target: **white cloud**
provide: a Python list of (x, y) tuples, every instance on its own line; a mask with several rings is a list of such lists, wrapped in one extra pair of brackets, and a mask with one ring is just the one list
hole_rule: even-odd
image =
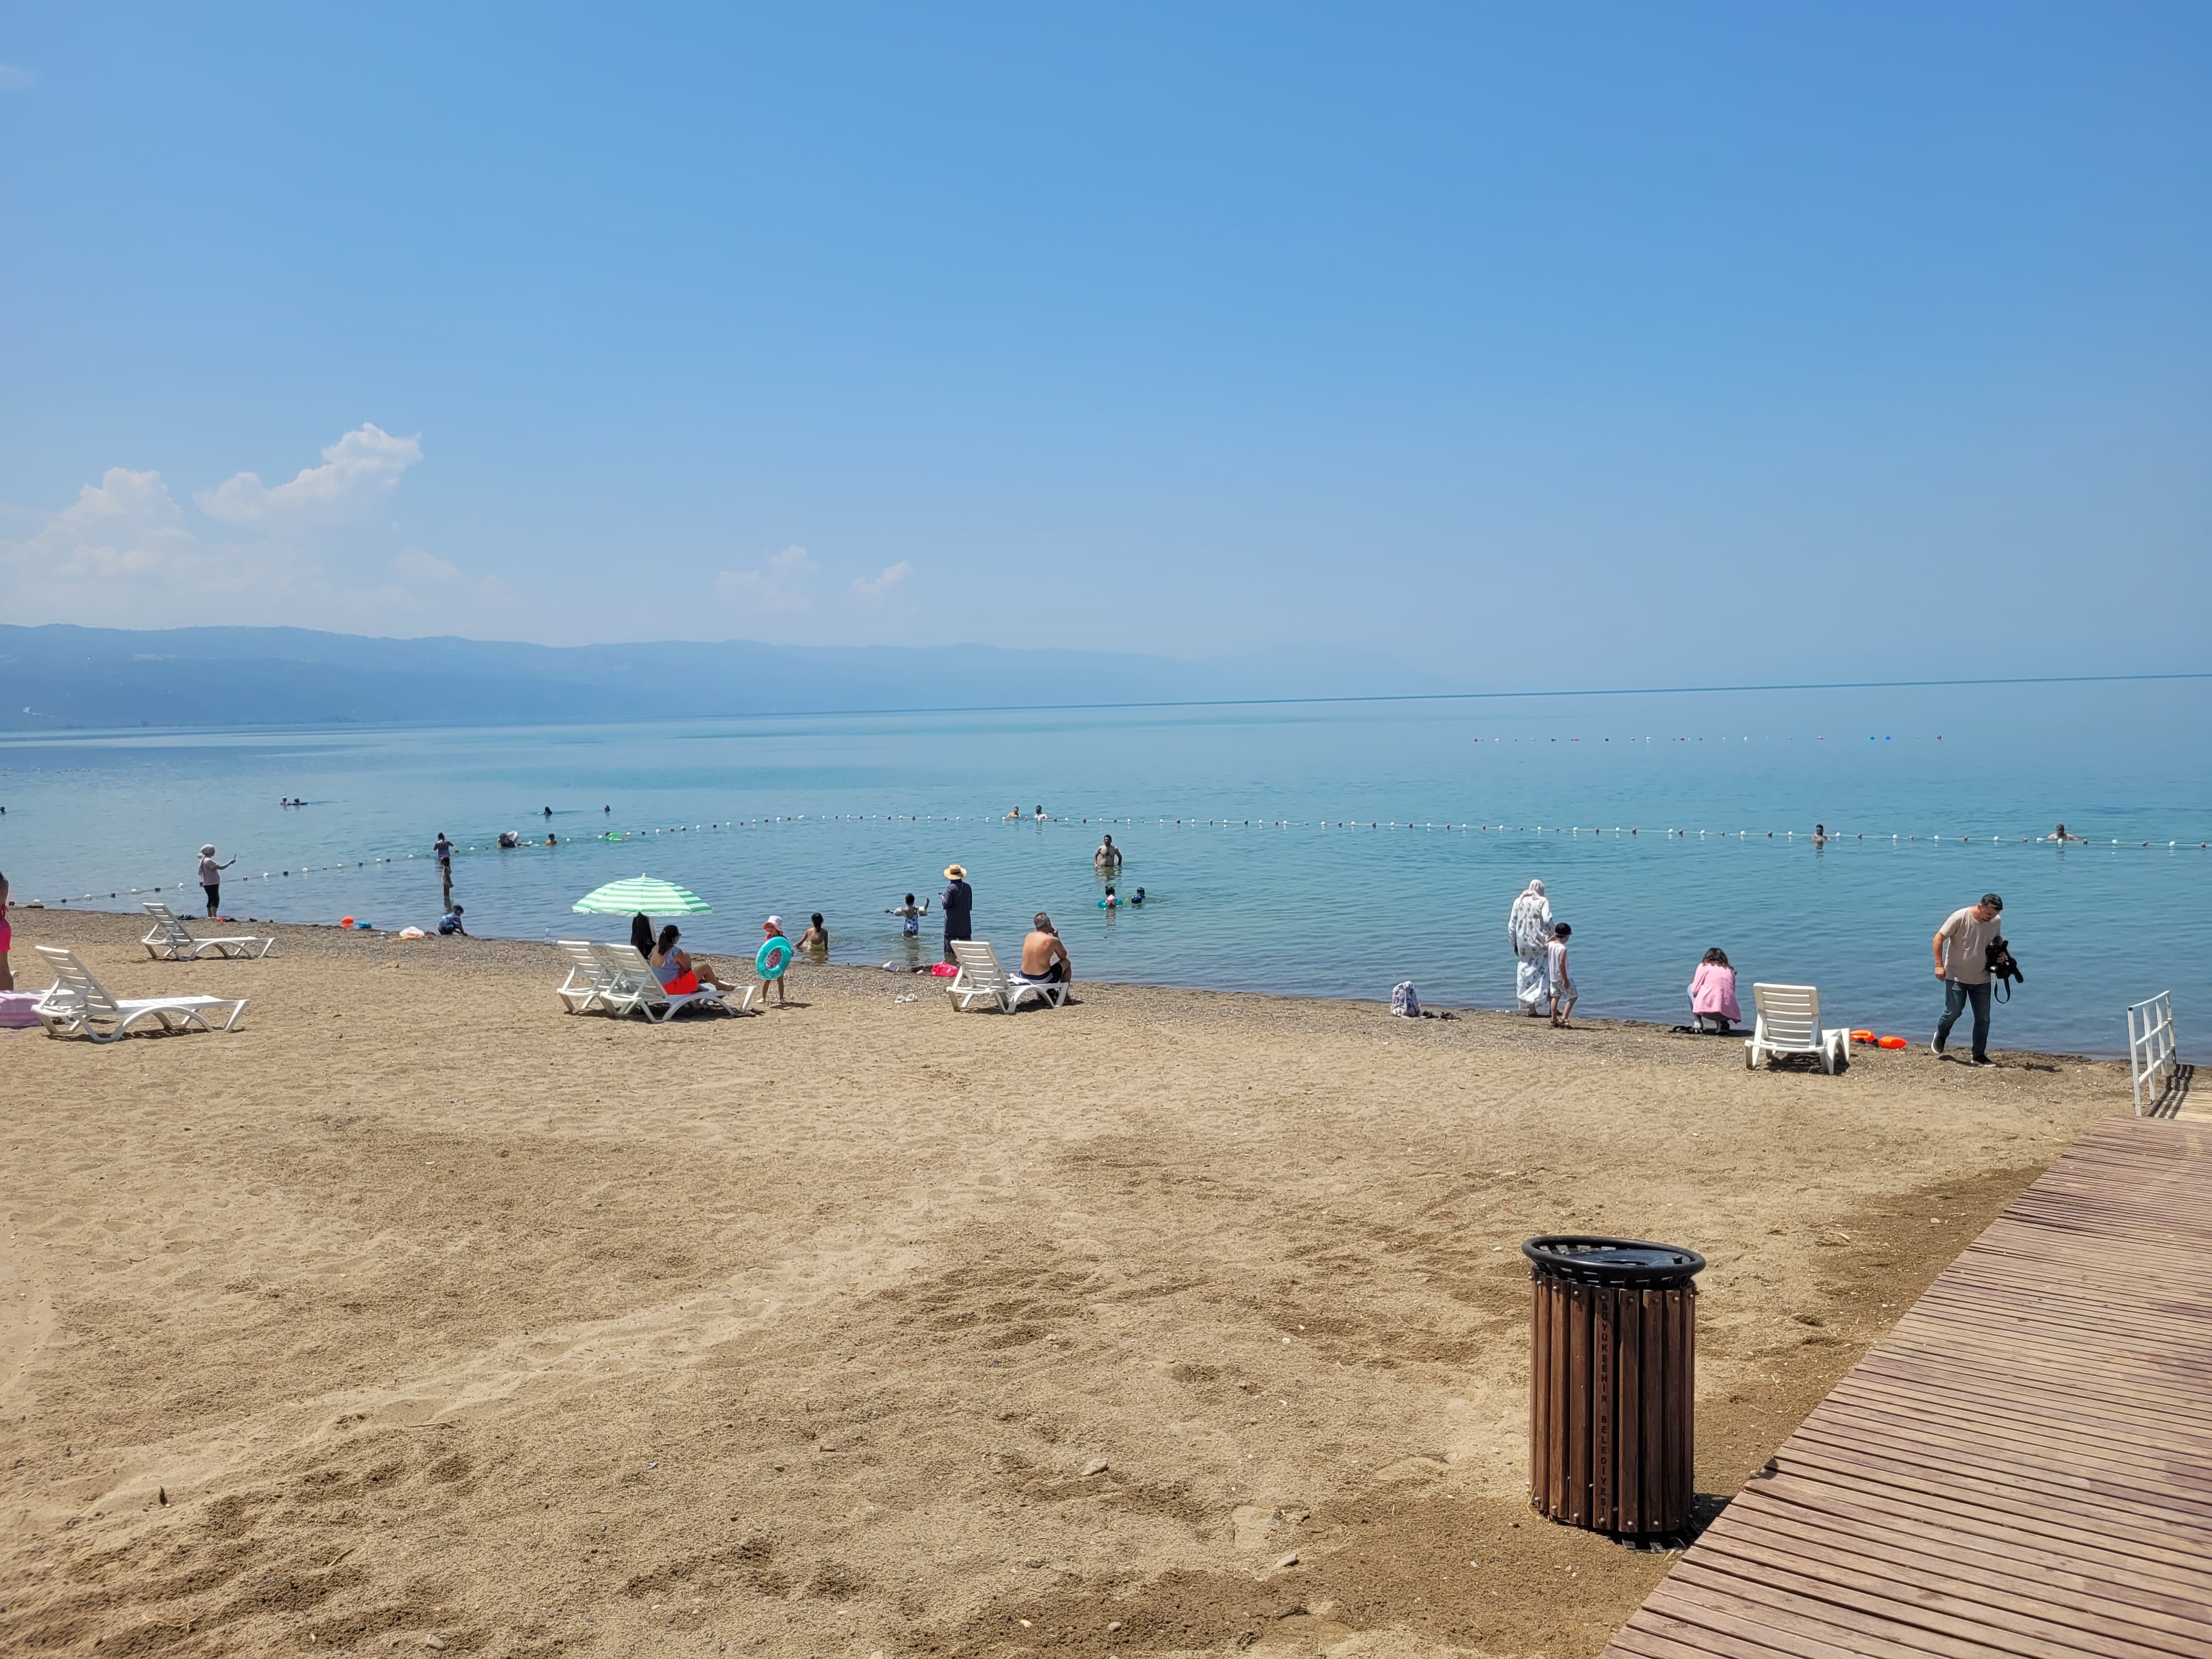
[(397, 438), (367, 422), (323, 450), (324, 465), (302, 469), (292, 481), (270, 488), (253, 472), (240, 472), (214, 489), (197, 493), (195, 501), (210, 518), (234, 526), (266, 522), (336, 523), (349, 519), (395, 488), (402, 472), (422, 459), (419, 437)]
[(393, 562), (402, 575), (417, 581), (442, 585), (453, 581), (459, 574), (457, 567), (451, 562), (410, 544), (402, 550)]
[(911, 574), (913, 568), (909, 561), (902, 560), (884, 568), (877, 577), (870, 579), (855, 579), (851, 585), (853, 592), (864, 602), (879, 604), (888, 598), (891, 592)]
[(32, 70), (14, 65), (0, 64), (0, 90), (9, 91), (26, 89), (35, 83), (37, 76)]
[(787, 616), (804, 614), (813, 610), (813, 601), (800, 584), (817, 568), (806, 548), (793, 544), (766, 558), (762, 570), (719, 573), (715, 581), (716, 592), (724, 600), (752, 615)]
[(33, 527), (20, 539), (0, 539), (0, 589), (10, 596), (10, 620), (151, 628), (209, 623), (353, 627), (405, 626), (434, 616), (433, 603), (405, 585), (443, 586), (459, 574), (449, 562), (414, 546), (391, 547), (398, 537), (387, 527), (362, 522), (363, 504), (381, 500), (422, 454), (419, 439), (397, 439), (366, 424), (324, 450), (324, 463), (271, 489), (245, 472), (191, 498), (208, 517), (194, 520), (157, 472), (112, 467), (65, 508), (31, 517)]

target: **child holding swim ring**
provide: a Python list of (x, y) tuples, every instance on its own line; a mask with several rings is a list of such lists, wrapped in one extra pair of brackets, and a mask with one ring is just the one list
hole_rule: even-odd
[[(787, 1004), (787, 973), (770, 979), (764, 976), (762, 995), (763, 1006), (766, 1003), (768, 988), (773, 986), (780, 1006)], [(763, 945), (770, 939), (785, 939), (788, 945), (787, 937), (783, 932), (779, 917), (772, 915), (763, 923)]]

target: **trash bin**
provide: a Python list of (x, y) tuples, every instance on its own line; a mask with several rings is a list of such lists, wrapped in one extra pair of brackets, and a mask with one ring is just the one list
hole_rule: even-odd
[(1534, 1508), (1561, 1522), (1613, 1534), (1643, 1535), (1680, 1533), (1688, 1526), (1694, 1486), (1693, 1430), (1695, 1276), (1706, 1264), (1696, 1251), (1642, 1241), (1577, 1236), (1545, 1236), (1527, 1240), (1521, 1248), (1532, 1264), (1531, 1497)]

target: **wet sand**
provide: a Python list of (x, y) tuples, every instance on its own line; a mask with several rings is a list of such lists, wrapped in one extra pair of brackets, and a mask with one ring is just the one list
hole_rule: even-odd
[(72, 944), (118, 996), (180, 988), (252, 997), (240, 1031), (91, 1044), (0, 1033), (7, 1087), (0, 1183), (0, 1647), (35, 1653), (926, 1654), (1594, 1655), (1672, 1559), (1540, 1522), (1525, 1505), (1527, 1279), (1518, 1242), (1540, 1231), (1608, 1231), (1702, 1249), (1698, 1474), (1708, 1510), (1727, 1498), (1960, 1247), (2092, 1118), (2129, 1109), (2124, 1067), (2013, 1053), (1984, 1073), (1914, 1052), (1865, 1054), (1844, 1074), (1744, 1069), (1741, 1043), (1590, 1020), (1565, 1033), (1500, 1013), (1394, 1021), (1379, 1005), (1087, 985), (1066, 1010), (955, 1016), (935, 981), (801, 965), (791, 1008), (653, 1028), (562, 1012), (550, 948), (489, 941), (374, 939), (289, 927), (266, 962), (149, 963), (128, 918), (15, 911), (18, 981), (39, 984), (33, 942)]

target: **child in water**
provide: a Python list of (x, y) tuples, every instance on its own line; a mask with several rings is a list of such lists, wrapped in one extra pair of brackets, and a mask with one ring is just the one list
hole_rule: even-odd
[(1106, 888), (1103, 898), (1100, 902), (1101, 908), (1111, 910), (1118, 908), (1120, 903), (1115, 889), (1111, 884)]
[(917, 905), (915, 894), (907, 893), (902, 906), (888, 908), (886, 913), (902, 921), (902, 933), (908, 938), (918, 937), (920, 918), (927, 913), (927, 901)]
[(1146, 890), (1140, 885), (1135, 891), (1129, 902), (1132, 906), (1142, 906), (1146, 902)]

